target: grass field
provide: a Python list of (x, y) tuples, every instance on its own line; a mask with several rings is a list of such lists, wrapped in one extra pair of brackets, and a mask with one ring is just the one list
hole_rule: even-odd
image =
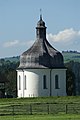
[(69, 115), (31, 115), (17, 116), (0, 116), (0, 120), (80, 120), (80, 115), (73, 115), (75, 114), (71, 115), (67, 114)]
[[(68, 96), (64, 97), (52, 97), (36, 98), (23, 98), (25, 99), (21, 98), (20, 99), (16, 98), (12, 98), (8, 99), (9, 98), (1, 99), (0, 100), (0, 111), (1, 109), (0, 113), (2, 110), (2, 108), (4, 113), (6, 109), (10, 110), (12, 105), (19, 106), (17, 105), (21, 105), (21, 106), (20, 110), (24, 104), (25, 108), (26, 106), (27, 105), (32, 104), (34, 105), (34, 103), (43, 103), (43, 106), (46, 102), (47, 105), (47, 103), (51, 104), (52, 107), (50, 108), (55, 110), (55, 108), (53, 108), (52, 104), (55, 104), (56, 110), (59, 108), (60, 109), (62, 108), (56, 107), (61, 104), (61, 105), (65, 105), (67, 104), (71, 105), (72, 103), (72, 108), (76, 109), (77, 107), (79, 111), (79, 112), (74, 114), (71, 113), (71, 115), (68, 111), (67, 115), (65, 112), (54, 113), (56, 114), (52, 113), (54, 114), (45, 114), (39, 115), (41, 114), (35, 114), (36, 107), (37, 106), (33, 106), (33, 115), (15, 115), (13, 114), (9, 116), (9, 115), (0, 116), (0, 120), (80, 120), (80, 113), (79, 115), (80, 110), (80, 96), (73, 96), (69, 97)], [(43, 108), (43, 111), (45, 112), (44, 110), (44, 106)], [(42, 108), (39, 108), (39, 110), (42, 109)], [(17, 106), (16, 109), (14, 110), (17, 110)], [(24, 108), (23, 109), (24, 111)]]
[(10, 105), (15, 104), (13, 105), (17, 104), (16, 105), (20, 104), (24, 104), (35, 103), (80, 103), (80, 96), (71, 96), (61, 97), (57, 96), (59, 97), (45, 97), (31, 98), (1, 98), (0, 101), (0, 106), (5, 105), (7, 105), (10, 104), (8, 105), (12, 104)]

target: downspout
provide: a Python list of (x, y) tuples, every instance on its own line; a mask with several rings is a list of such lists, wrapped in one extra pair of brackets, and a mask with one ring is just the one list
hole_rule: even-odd
[(50, 92), (50, 96), (52, 96), (52, 77), (51, 79), (52, 74), (51, 73), (52, 73), (52, 69), (50, 69)]

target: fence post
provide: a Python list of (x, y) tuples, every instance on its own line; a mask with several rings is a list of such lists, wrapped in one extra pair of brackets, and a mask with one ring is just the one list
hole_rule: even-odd
[(47, 111), (49, 115), (49, 104), (47, 104)]
[(12, 105), (12, 114), (14, 117), (14, 105)]
[(30, 113), (32, 116), (32, 105), (30, 103)]
[(68, 105), (66, 103), (65, 108), (65, 113), (67, 114), (68, 109)]

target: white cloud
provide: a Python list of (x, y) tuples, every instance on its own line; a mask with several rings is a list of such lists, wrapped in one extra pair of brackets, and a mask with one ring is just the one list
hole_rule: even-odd
[[(56, 49), (60, 51), (65, 50), (75, 50), (80, 51), (80, 31), (79, 30), (75, 30), (72, 28), (68, 29), (64, 29), (63, 31), (59, 31), (57, 34), (53, 34), (51, 33), (47, 34), (47, 39), (51, 42), (49, 43), (53, 45), (52, 46), (56, 48)], [(10, 46), (12, 51), (13, 51), (17, 50), (18, 52), (19, 53), (26, 50), (31, 47), (34, 42), (34, 40), (12, 40), (14, 41), (9, 41), (4, 43), (4, 47), (6, 48), (10, 48)], [(16, 46), (16, 50), (15, 48)]]
[(14, 41), (9, 41), (4, 43), (4, 47), (11, 47), (16, 45), (19, 44), (19, 40), (12, 40)]
[(34, 42), (34, 40), (25, 40), (27, 41), (20, 42), (20, 46), (25, 46), (30, 47)]
[(76, 31), (72, 28), (68, 29), (66, 29), (62, 31), (61, 30), (58, 34), (54, 35), (51, 33), (47, 34), (48, 41), (49, 40), (55, 42), (67, 42), (72, 41), (77, 38), (80, 38), (80, 31)]
[(53, 35), (52, 33), (47, 34), (47, 39), (51, 42), (52, 46), (57, 48), (57, 49), (61, 51), (64, 50), (75, 50), (80, 51), (80, 30), (77, 30), (77, 31), (72, 28), (68, 29), (64, 29), (64, 30), (59, 32), (59, 33)]
[(33, 40), (28, 40), (30, 41), (26, 41), (28, 42), (26, 43), (28, 48), (32, 46), (35, 41)]
[(19, 40), (15, 40), (11, 41), (8, 41), (3, 44), (3, 47), (7, 48), (12, 47), (16, 47), (17, 45), (17, 48), (24, 47), (25, 48), (26, 46), (27, 49), (33, 44), (34, 40), (23, 40), (25, 41), (21, 40), (23, 41)]

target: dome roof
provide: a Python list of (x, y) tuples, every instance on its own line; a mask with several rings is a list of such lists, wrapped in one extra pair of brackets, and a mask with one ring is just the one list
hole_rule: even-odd
[(64, 67), (63, 58), (62, 54), (52, 47), (47, 40), (36, 40), (32, 47), (23, 53), (20, 57), (20, 64), (19, 68), (62, 68)]
[(22, 54), (20, 57), (20, 63), (19, 67), (20, 69), (29, 68), (64, 68), (64, 66), (63, 57), (61, 53), (51, 46), (49, 42), (47, 41), (46, 36), (46, 30), (45, 23), (42, 19), (42, 17), (40, 17), (40, 19), (38, 23), (37, 24), (36, 31), (37, 29), (37, 36), (38, 36), (36, 40), (32, 46), (32, 47), (28, 49), (28, 50), (23, 53)]

